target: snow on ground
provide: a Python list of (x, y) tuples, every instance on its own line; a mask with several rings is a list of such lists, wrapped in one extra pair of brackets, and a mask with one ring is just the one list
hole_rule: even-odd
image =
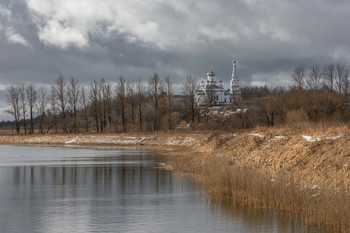
[(78, 138), (74, 138), (69, 141), (66, 141), (66, 144), (69, 144), (75, 142), (77, 139)]
[(170, 140), (165, 144), (167, 145), (171, 145), (179, 143), (178, 142), (178, 140)]
[(28, 143), (51, 143), (51, 139), (49, 138), (38, 138), (34, 137), (36, 138), (30, 138), (26, 140), (26, 139), (24, 140)]
[(302, 136), (306, 141), (310, 142), (314, 142), (324, 140), (335, 140), (341, 138), (341, 137), (339, 134), (338, 136), (328, 137), (315, 138), (311, 136)]
[(285, 138), (284, 136), (274, 136), (274, 138), (269, 140), (269, 141), (273, 141)]
[(195, 139), (191, 137), (186, 137), (184, 138), (179, 139), (179, 138), (174, 139), (170, 139), (170, 140), (166, 142), (166, 145), (175, 145), (173, 144), (178, 145), (183, 144), (194, 141)]
[(320, 141), (320, 139), (318, 138), (314, 138), (310, 136), (302, 136), (306, 141), (311, 142)]
[(339, 138), (341, 138), (341, 137), (339, 134), (338, 136), (330, 137), (326, 137), (321, 139), (331, 140), (335, 140)]
[(247, 134), (249, 135), (258, 137), (263, 138), (264, 138), (264, 136), (259, 134)]
[(135, 145), (140, 143), (144, 141), (148, 137), (141, 137), (143, 138), (137, 137), (129, 137), (111, 136), (103, 136), (94, 140), (96, 143), (107, 144), (133, 144)]

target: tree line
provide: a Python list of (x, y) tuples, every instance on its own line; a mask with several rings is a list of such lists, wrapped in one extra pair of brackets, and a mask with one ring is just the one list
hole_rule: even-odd
[(226, 124), (228, 128), (250, 128), (258, 125), (269, 126), (291, 124), (303, 122), (319, 122), (323, 123), (346, 122), (350, 122), (350, 114), (349, 89), (350, 85), (349, 76), (349, 72), (343, 64), (328, 64), (321, 67), (315, 65), (307, 69), (302, 65), (297, 66), (290, 75), (293, 85), (289, 87), (278, 87), (272, 88), (267, 86), (261, 87), (243, 87), (241, 90), (243, 100), (240, 104), (240, 108), (247, 110), (234, 115), (227, 120)]
[(71, 78), (67, 81), (60, 75), (50, 89), (42, 87), (38, 88), (31, 84), (12, 86), (8, 89), (7, 98), (10, 107), (7, 112), (13, 116), (13, 124), (17, 133), (31, 134), (35, 132), (42, 133), (102, 133), (173, 130), (179, 127), (183, 128), (189, 123), (193, 130), (228, 130), (250, 128), (258, 126), (272, 126), (303, 122), (350, 122), (349, 81), (349, 73), (343, 64), (329, 64), (322, 67), (314, 66), (307, 69), (302, 65), (296, 67), (290, 76), (294, 84), (289, 87), (255, 87), (247, 86), (241, 87), (241, 100), (230, 105), (212, 107), (210, 103), (205, 106), (198, 106), (197, 102), (196, 93), (198, 82), (196, 78), (189, 75), (181, 85), (181, 96), (174, 95), (173, 84), (169, 76), (163, 79), (156, 73), (149, 77), (148, 82), (144, 83), (140, 80), (136, 82), (127, 82), (124, 77), (120, 76), (116, 83), (112, 85), (104, 80), (94, 80), (87, 85), (81, 85), (76, 79)]
[(169, 76), (162, 79), (155, 72), (148, 80), (147, 85), (140, 80), (136, 82), (127, 82), (124, 77), (120, 76), (116, 84), (112, 85), (103, 79), (90, 82), (88, 86), (81, 85), (73, 76), (67, 82), (61, 74), (50, 89), (42, 87), (38, 88), (31, 84), (12, 85), (7, 92), (7, 101), (10, 107), (6, 112), (13, 116), (14, 129), (18, 133), (31, 134), (35, 132), (42, 133), (73, 133), (86, 132), (107, 133), (118, 132), (172, 130), (181, 120), (194, 121), (195, 91), (197, 84), (196, 78), (188, 76), (182, 86), (182, 97), (181, 102), (173, 100), (173, 84)]

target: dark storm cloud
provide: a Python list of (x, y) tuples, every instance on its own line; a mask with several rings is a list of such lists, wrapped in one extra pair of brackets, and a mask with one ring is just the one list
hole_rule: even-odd
[[(175, 83), (181, 83), (188, 73), (199, 77), (204, 76), (212, 64), (218, 77), (228, 82), (231, 75), (233, 56), (238, 59), (238, 73), (242, 83), (258, 85), (290, 85), (290, 74), (296, 65), (303, 64), (309, 67), (314, 64), (321, 66), (331, 62), (341, 62), (346, 64), (350, 62), (349, 50), (350, 42), (346, 23), (350, 20), (350, 4), (346, 1), (261, 1), (247, 0), (231, 1), (227, 0), (217, 1), (149, 1), (145, 3), (137, 1), (128, 3), (124, 2), (87, 0), (82, 2), (76, 1), (40, 1), (36, 0), (16, 1), (5, 0), (1, 2), (0, 19), (0, 85), (4, 86), (24, 82), (33, 82), (51, 85), (60, 73), (68, 78), (72, 75), (84, 83), (104, 77), (111, 82), (121, 75), (131, 80), (146, 79), (154, 72), (158, 72), (163, 77), (169, 73)], [(10, 16), (6, 15), (6, 9), (10, 12)]]

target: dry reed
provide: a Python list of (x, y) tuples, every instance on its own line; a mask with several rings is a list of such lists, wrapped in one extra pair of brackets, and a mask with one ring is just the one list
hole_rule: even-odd
[(273, 176), (267, 173), (262, 173), (254, 169), (238, 166), (223, 158), (218, 158), (208, 159), (199, 163), (193, 163), (196, 156), (192, 157), (190, 163), (188, 157), (184, 159), (177, 159), (174, 163), (177, 169), (184, 169), (191, 172), (191, 176), (197, 180), (201, 186), (209, 192), (211, 198), (224, 200), (232, 203), (239, 202), (244, 205), (254, 205), (255, 207), (264, 208), (276, 209), (295, 214), (303, 217), (306, 224), (319, 227), (321, 229), (330, 229), (334, 232), (350, 232), (350, 201), (349, 190), (344, 186), (331, 187), (324, 185), (306, 186), (299, 182), (293, 175), (285, 174), (280, 174)]

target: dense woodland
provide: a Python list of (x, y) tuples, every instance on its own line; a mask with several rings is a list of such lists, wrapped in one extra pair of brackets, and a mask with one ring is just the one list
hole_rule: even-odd
[(342, 64), (330, 64), (323, 67), (313, 66), (308, 70), (303, 66), (296, 67), (291, 75), (294, 85), (290, 87), (255, 87), (245, 86), (241, 88), (242, 99), (229, 106), (197, 106), (195, 94), (198, 84), (196, 77), (188, 76), (182, 84), (182, 95), (174, 95), (173, 91), (172, 82), (169, 76), (163, 79), (156, 73), (148, 79), (148, 83), (139, 82), (127, 82), (121, 75), (114, 86), (108, 83), (103, 79), (93, 81), (87, 86), (82, 86), (74, 77), (67, 80), (62, 76), (58, 77), (56, 81), (49, 90), (43, 87), (37, 87), (31, 83), (13, 86), (8, 89), (7, 98), (9, 106), (7, 113), (13, 116), (12, 128), (14, 132), (26, 134), (41, 133), (101, 133), (182, 130), (186, 129), (197, 130), (230, 130), (263, 126), (271, 126), (302, 122), (346, 122), (350, 120), (349, 94), (350, 88), (349, 73)]

